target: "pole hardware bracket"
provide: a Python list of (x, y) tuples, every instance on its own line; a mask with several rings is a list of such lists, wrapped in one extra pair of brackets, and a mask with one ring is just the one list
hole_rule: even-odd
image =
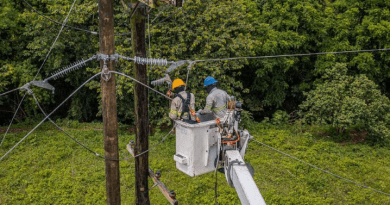
[(107, 82), (109, 81), (111, 77), (111, 73), (108, 69), (106, 60), (104, 60), (104, 63), (101, 76), (103, 80)]
[(26, 90), (28, 93), (29, 94), (31, 95), (32, 94), (32, 90), (29, 88), (30, 84), (31, 83), (27, 83), (20, 88), (21, 89)]
[(187, 66), (187, 70), (190, 70), (192, 66), (193, 65), (197, 62), (195, 61), (188, 61), (189, 65)]
[(99, 61), (103, 60), (104, 61), (108, 60), (110, 56), (106, 54), (98, 53), (96, 56), (96, 60)]
[(118, 62), (120, 55), (117, 53), (115, 53), (109, 56), (109, 60), (113, 61)]
[(121, 58), (127, 60), (132, 60), (131, 58), (120, 55), (117, 53), (113, 53), (115, 54), (110, 55), (99, 53), (98, 53), (95, 58), (98, 61), (113, 61), (118, 62), (119, 58)]
[(38, 87), (44, 88), (50, 90), (52, 90), (52, 94), (54, 94), (55, 88), (47, 82), (45, 81), (31, 81), (30, 84), (33, 85), (37, 86)]
[(102, 54), (103, 53), (98, 53), (96, 56), (96, 60), (99, 61), (103, 61), (103, 67), (101, 76), (104, 81), (109, 81), (111, 77), (111, 73), (108, 69), (107, 65), (107, 61), (113, 61), (117, 62), (119, 58), (119, 54), (116, 53), (112, 55)]
[(182, 61), (172, 62), (172, 63), (168, 68), (165, 73), (167, 74), (179, 67), (187, 63), (189, 63), (189, 65), (187, 67), (188, 70), (191, 69), (192, 65), (196, 63), (195, 61), (184, 60), (180, 60)]

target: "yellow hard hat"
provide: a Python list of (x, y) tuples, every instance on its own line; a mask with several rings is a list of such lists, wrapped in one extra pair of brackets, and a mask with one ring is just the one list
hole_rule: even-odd
[(175, 79), (172, 84), (172, 90), (173, 90), (178, 87), (180, 86), (187, 85), (180, 79)]

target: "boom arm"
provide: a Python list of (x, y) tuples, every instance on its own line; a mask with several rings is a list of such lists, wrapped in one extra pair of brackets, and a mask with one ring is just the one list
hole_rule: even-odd
[(235, 188), (240, 200), (243, 205), (264, 205), (266, 204), (250, 172), (242, 158), (238, 150), (226, 150), (226, 157), (227, 163), (225, 163), (225, 174), (228, 182), (231, 186)]

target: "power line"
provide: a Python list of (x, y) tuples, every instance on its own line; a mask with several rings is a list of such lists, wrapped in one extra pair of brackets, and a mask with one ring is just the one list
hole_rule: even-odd
[[(36, 103), (45, 117), (47, 117), (51, 123), (71, 139), (84, 148), (95, 155), (95, 156), (99, 157), (103, 159), (107, 159), (91, 149), (86, 146), (73, 137), (65, 131), (52, 120), (46, 113), (41, 106), (36, 97), (33, 92), (32, 95)], [(110, 160), (109, 158), (108, 160)]]
[[(181, 10), (182, 10), (183, 7), (181, 7), (178, 9), (173, 13), (169, 15), (169, 16), (155, 24), (153, 25), (157, 25), (160, 24), (160, 23), (165, 21), (172, 17), (174, 15)], [(153, 24), (154, 19), (152, 22)]]
[(175, 127), (176, 127), (176, 123), (172, 128), (158, 143), (154, 145), (150, 148), (139, 154), (132, 157), (130, 158), (135, 158), (140, 156), (148, 152), (156, 147), (163, 142), (164, 142), (167, 137), (173, 132)]
[(143, 83), (123, 73), (122, 73), (115, 71), (109, 71), (109, 73), (113, 73), (121, 75), (125, 77), (129, 78), (134, 81), (151, 90), (161, 95), (169, 100), (171, 100), (173, 99), (164, 94), (160, 92), (155, 89), (150, 87), (151, 86), (146, 85)]
[(0, 162), (1, 161), (11, 152), (22, 142), (34, 131), (47, 119), (60, 107), (68, 100), (77, 92), (87, 83), (91, 81), (92, 79), (101, 74), (101, 71), (90, 78), (86, 81), (73, 92), (62, 102), (49, 114), (37, 125), (29, 132), (16, 144), (0, 158)]
[[(95, 31), (92, 31), (81, 28), (76, 27), (67, 25), (59, 22), (50, 18), (38, 11), (30, 4), (24, 0), (23, 0), (31, 9), (39, 15), (45, 18), (54, 23), (65, 26), (66, 27), (76, 30), (82, 31), (95, 35), (99, 35), (99, 33)], [(115, 36), (126, 36), (132, 33), (116, 33)]]
[[(2, 139), (0, 145), (0, 149), (2, 145), (4, 140), (5, 140), (7, 134), (13, 122), (13, 121), (15, 118), (17, 114), (19, 109), (20, 109), (22, 103), (20, 103), (19, 104), (10, 123)], [(22, 102), (24, 99), (27, 93), (25, 93), (22, 98), (21, 101)]]
[(5, 92), (0, 94), (0, 96), (2, 96), (10, 93), (16, 91), (20, 89), (21, 88), (18, 88), (8, 91)]
[(390, 51), (390, 48), (386, 48), (382, 49), (377, 49), (357, 50), (344, 51), (330, 52), (320, 52), (316, 53), (296, 54), (287, 54), (281, 55), (263, 56), (245, 57), (241, 57), (223, 58), (209, 59), (199, 60), (195, 60), (195, 62), (217, 61), (230, 60), (252, 59), (259, 59), (270, 58), (289, 57), (308, 56), (320, 55), (333, 54), (355, 53), (369, 52), (384, 51)]
[(151, 23), (153, 24), (156, 19), (165, 11), (168, 10), (169, 6), (167, 6), (163, 8), (162, 11), (160, 11), (152, 21)]
[[(52, 45), (43, 62), (41, 66), (35, 76), (33, 80), (34, 81), (40, 72), (42, 68), (49, 56), (51, 52), (63, 29), (67, 22), (69, 16), (73, 8), (75, 3), (76, 3), (76, 0), (74, 0), (74, 1), (71, 7), (67, 16), (64, 21), (64, 25), (63, 23), (62, 26), (57, 36)], [(10, 123), (8, 129), (7, 127), (7, 131), (4, 136), (0, 145), (1, 148), (1, 146), (9, 129), (12, 125), (13, 120), (16, 115), (17, 111), (16, 111), (13, 118)], [(18, 106), (18, 110), (23, 102), (24, 99), (26, 95), (26, 92), (23, 97)], [(1, 159), (0, 157), (0, 162), (2, 158), (9, 153), (8, 151)], [(18, 89), (10, 90), (13, 91), (18, 90), (21, 88), (16, 88)], [(9, 151), (11, 151), (15, 148), (13, 148)], [(28, 4), (26, 1), (24, 2)], [(0, 96), (3, 95), (2, 93)], [(27, 137), (30, 133), (26, 136)], [(5, 92), (8, 93), (10, 92)], [(16, 145), (17, 146), (19, 143)]]
[[(34, 131), (46, 120), (49, 119), (55, 126), (66, 134), (66, 135), (89, 151), (93, 153), (97, 156), (101, 158), (106, 159), (97, 153), (85, 146), (79, 142), (74, 138), (63, 130), (56, 124), (50, 119), (50, 116), (60, 107), (67, 101), (77, 92), (87, 83), (97, 76), (102, 74), (101, 71), (90, 78), (86, 81), (73, 92), (62, 102), (49, 114), (48, 115), (44, 112), (34, 94), (32, 93), (34, 99), (44, 115), (45, 115), (45, 118), (28, 133), (16, 144), (0, 158), (0, 162), (22, 142)], [(161, 141), (156, 144), (149, 149), (139, 154), (132, 157), (129, 157), (125, 159), (107, 159), (109, 160), (118, 160), (122, 161), (127, 160), (131, 158), (135, 158), (140, 156), (148, 152), (153, 149), (160, 144), (165, 141), (165, 140), (172, 132), (176, 126), (175, 124), (172, 129), (168, 134), (163, 137)], [(114, 73), (122, 75), (129, 78), (154, 91), (170, 99), (170, 98), (150, 87), (129, 76), (125, 75), (125, 74), (114, 71), (110, 71), (110, 73)]]
[(84, 29), (71, 26), (61, 23), (50, 18), (46, 16), (40, 12), (38, 11), (31, 5), (25, 0), (22, 1), (24, 2), (35, 12), (39, 15), (45, 18), (54, 23), (64, 26), (77, 30), (82, 31), (96, 35), (98, 35), (98, 33), (97, 32)]
[(261, 142), (254, 139), (252, 139), (250, 140), (258, 143), (279, 153), (291, 158), (295, 160), (305, 164), (316, 169), (331, 175), (342, 180), (344, 180), (354, 184), (361, 187), (372, 190), (372, 191), (388, 196), (390, 196), (390, 194), (384, 192), (367, 186), (360, 184), (349, 179), (345, 178), (333, 173), (318, 167), (309, 163), (299, 159), (293, 156), (283, 152)]
[(38, 71), (33, 80), (35, 80), (39, 73), (42, 68), (43, 67), (51, 52), (54, 47), (55, 44), (63, 30), (63, 29), (67, 22), (70, 14), (76, 2), (76, 0), (74, 0), (74, 1), (64, 21), (64, 23), (63, 23), (59, 32), (53, 43), (42, 64)]

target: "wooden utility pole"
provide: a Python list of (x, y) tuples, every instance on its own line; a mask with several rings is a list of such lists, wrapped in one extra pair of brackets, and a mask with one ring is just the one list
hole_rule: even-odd
[[(119, 164), (119, 160), (109, 160), (112, 159), (119, 159), (118, 145), (117, 118), (116, 86), (114, 73), (112, 74), (108, 81), (101, 79), (102, 96), (104, 135), (105, 163), (106, 185), (106, 196), (108, 205), (121, 205), (120, 192), (120, 185)], [(115, 53), (114, 40), (114, 19), (113, 12), (114, 0), (99, 0), (99, 6), (100, 48), (100, 53), (108, 55), (111, 55)], [(106, 61), (108, 70), (114, 70), (114, 61)], [(104, 62), (100, 61), (100, 66), (103, 71), (104, 68)]]
[[(148, 137), (149, 131), (148, 108), (148, 92), (147, 88), (135, 82), (134, 94), (135, 110), (136, 143), (135, 144), (135, 155), (136, 155), (148, 150)], [(137, 9), (132, 11), (134, 13), (130, 21), (132, 37), (132, 42), (133, 56), (136, 56), (146, 58), (145, 35), (145, 19), (142, 13), (146, 13), (145, 6), (136, 6), (137, 0), (131, 0), (132, 5)], [(138, 205), (148, 205), (150, 204), (148, 188), (148, 176), (149, 174), (148, 153), (147, 153), (135, 158), (135, 159), (136, 203)], [(134, 63), (134, 77), (142, 83), (147, 84), (147, 67), (144, 65)]]

